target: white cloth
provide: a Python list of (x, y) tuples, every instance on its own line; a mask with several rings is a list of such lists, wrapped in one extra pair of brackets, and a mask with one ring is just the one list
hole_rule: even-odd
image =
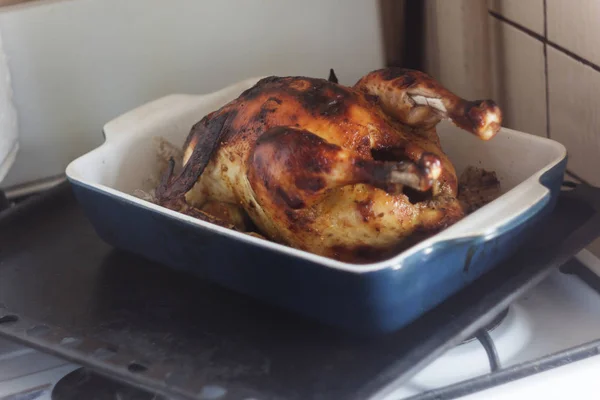
[(3, 46), (1, 34), (0, 36), (0, 184), (5, 177), (14, 162), (19, 148), (17, 114), (13, 101), (13, 92), (11, 82), (11, 78)]

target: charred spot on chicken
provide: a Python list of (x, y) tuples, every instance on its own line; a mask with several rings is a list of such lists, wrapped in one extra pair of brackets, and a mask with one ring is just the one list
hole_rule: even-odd
[(156, 190), (156, 202), (160, 205), (233, 229), (254, 231), (270, 240), (328, 257), (351, 262), (367, 262), (386, 257), (391, 252), (413, 244), (415, 239), (433, 234), (463, 218), (474, 207), (465, 207), (465, 199), (459, 199), (458, 179), (454, 167), (442, 149), (435, 127), (444, 118), (483, 140), (490, 140), (500, 129), (502, 117), (499, 107), (492, 100), (468, 101), (455, 95), (424, 73), (408, 69), (390, 68), (370, 72), (351, 87), (340, 85), (332, 71), (329, 79), (302, 77), (270, 77), (262, 79), (231, 102), (209, 114), (193, 126), (184, 144), (181, 169), (175, 173), (172, 162)]

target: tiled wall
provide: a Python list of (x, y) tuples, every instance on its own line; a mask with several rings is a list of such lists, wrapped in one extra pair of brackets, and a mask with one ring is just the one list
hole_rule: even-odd
[(494, 83), (493, 93), (505, 111), (505, 126), (542, 136), (547, 136), (562, 143), (567, 147), (569, 155), (568, 171), (576, 176), (595, 185), (600, 185), (600, 111), (600, 48), (597, 44), (600, 34), (597, 22), (600, 15), (600, 2), (593, 0), (581, 0), (574, 2), (563, 0), (490, 0), (489, 5), (491, 52)]
[[(505, 111), (505, 126), (554, 139), (566, 145), (569, 156), (568, 171), (576, 178), (600, 187), (600, 79), (600, 28), (598, 22), (600, 15), (600, 2), (596, 0), (579, 0), (575, 2), (564, 0), (490, 0), (488, 4), (491, 48), (491, 63), (494, 77), (493, 94)], [(600, 256), (600, 240), (590, 248)]]

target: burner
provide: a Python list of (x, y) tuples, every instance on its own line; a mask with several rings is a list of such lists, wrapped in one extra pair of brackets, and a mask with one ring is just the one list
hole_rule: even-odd
[(158, 396), (122, 383), (116, 382), (83, 368), (80, 368), (64, 376), (55, 386), (52, 391), (51, 396), (52, 400), (123, 400), (165, 400), (164, 397)]
[(480, 335), (479, 332), (485, 332), (490, 333), (499, 326), (501, 322), (505, 319), (508, 314), (508, 307), (499, 314), (488, 324), (481, 328), (477, 333), (470, 337), (464, 340), (461, 344), (464, 344), (472, 341), (478, 339)]
[(401, 389), (406, 396), (441, 387), (483, 375), (508, 365), (513, 357), (520, 352), (531, 341), (531, 325), (526, 311), (518, 304), (512, 304), (510, 307), (500, 313), (488, 324), (479, 330), (475, 336), (464, 341), (438, 358), (418, 373)]

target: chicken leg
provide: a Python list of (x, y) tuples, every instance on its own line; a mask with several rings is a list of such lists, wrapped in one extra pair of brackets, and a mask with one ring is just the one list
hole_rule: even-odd
[(484, 100), (468, 101), (457, 96), (426, 74), (419, 71), (397, 68), (390, 68), (371, 72), (359, 80), (354, 87), (367, 94), (377, 96), (385, 112), (410, 126), (426, 129), (433, 127), (442, 119), (449, 119), (456, 125), (484, 140), (489, 140), (498, 132), (502, 117), (500, 109), (492, 100)]
[(420, 191), (428, 190), (441, 173), (441, 165), (439, 159), (433, 154), (423, 152), (418, 163), (407, 161), (386, 162), (359, 157), (354, 153), (327, 142), (318, 136), (308, 131), (296, 128), (279, 126), (265, 132), (258, 140), (250, 158), (249, 179), (256, 193), (260, 193), (259, 202), (271, 201), (276, 203), (285, 202), (290, 208), (295, 209), (306, 207), (319, 200), (323, 193), (334, 188), (361, 183), (374, 186), (390, 193), (400, 193), (404, 185)]

